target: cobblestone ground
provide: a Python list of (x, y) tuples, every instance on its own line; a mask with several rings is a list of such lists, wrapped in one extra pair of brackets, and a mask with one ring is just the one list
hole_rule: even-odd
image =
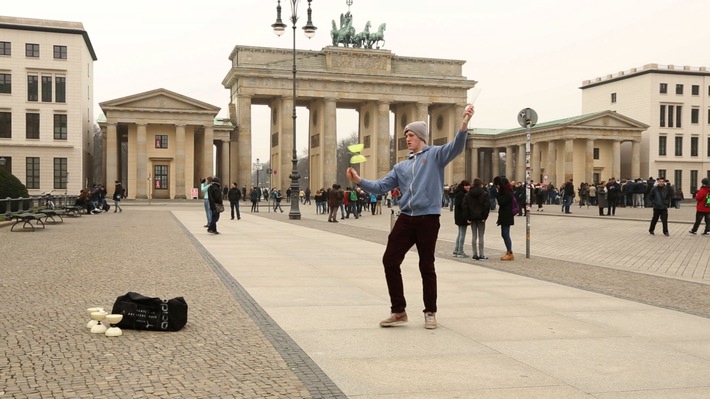
[[(167, 397), (200, 398), (296, 398), (329, 397), (329, 389), (306, 387), (302, 376), (279, 352), (253, 319), (255, 311), (239, 303), (238, 296), (215, 271), (214, 267), (168, 211), (157, 210), (90, 215), (70, 219), (36, 232), (10, 232), (8, 227), (0, 228), (0, 251), (4, 256), (0, 272), (0, 398), (144, 398)], [(149, 332), (125, 330), (123, 337), (111, 338), (88, 332), (86, 308), (100, 306), (110, 310), (115, 299), (129, 291), (165, 298), (184, 296), (189, 306), (189, 322), (180, 332)]]

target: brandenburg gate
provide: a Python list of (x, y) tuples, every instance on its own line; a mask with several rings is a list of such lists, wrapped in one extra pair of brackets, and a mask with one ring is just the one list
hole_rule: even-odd
[[(274, 187), (289, 188), (292, 163), (294, 126), (292, 115), (293, 102), (308, 109), (308, 133), (309, 185), (312, 190), (332, 185), (341, 171), (336, 170), (337, 156), (336, 112), (337, 108), (354, 109), (359, 113), (358, 132), (359, 142), (365, 144), (362, 153), (368, 161), (360, 165), (362, 177), (373, 179), (383, 177), (390, 169), (390, 135), (394, 134), (395, 162), (406, 158), (407, 150), (402, 133), (405, 125), (416, 120), (426, 120), (430, 128), (430, 145), (439, 145), (452, 140), (460, 124), (460, 118), (466, 104), (467, 92), (478, 83), (461, 75), (465, 61), (397, 56), (388, 50), (326, 47), (320, 51), (297, 50), (297, 99), (292, 96), (293, 49), (235, 46), (229, 58), (233, 65), (221, 84), (230, 91), (230, 120), (236, 127), (230, 146), (231, 159), (229, 175), (240, 183), (251, 181), (251, 136), (262, 136), (267, 132), (252, 132), (251, 105), (268, 105), (271, 111), (270, 134), (271, 167), (278, 170)], [(445, 182), (460, 181), (466, 174), (465, 157), (456, 158), (445, 170)], [(394, 127), (390, 122), (390, 112), (394, 113)]]

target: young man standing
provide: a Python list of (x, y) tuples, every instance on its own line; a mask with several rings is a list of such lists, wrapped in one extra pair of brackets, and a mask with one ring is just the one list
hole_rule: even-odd
[(652, 188), (649, 196), (653, 209), (653, 215), (649, 230), (650, 235), (655, 235), (655, 228), (659, 217), (662, 221), (663, 233), (665, 236), (669, 236), (668, 221), (668, 206), (669, 208), (673, 197), (673, 194), (669, 187), (665, 185), (665, 180), (662, 178), (658, 178), (656, 186)]
[(380, 322), (380, 326), (385, 327), (400, 325), (408, 321), (401, 272), (401, 264), (407, 252), (415, 244), (419, 254), (419, 267), (423, 282), (425, 328), (434, 330), (437, 326), (436, 315), (437, 309), (437, 282), (434, 264), (436, 242), (440, 225), (441, 203), (444, 184), (444, 167), (464, 150), (468, 133), (468, 123), (474, 112), (473, 105), (469, 104), (464, 110), (462, 124), (453, 141), (441, 146), (428, 146), (429, 130), (427, 124), (422, 121), (412, 122), (405, 127), (404, 131), (407, 147), (410, 151), (409, 158), (399, 163), (381, 180), (363, 180), (351, 166), (346, 171), (347, 178), (369, 193), (383, 194), (398, 187), (402, 192), (399, 204), (401, 213), (391, 231), (383, 258), (384, 270), (391, 302), (391, 315)]

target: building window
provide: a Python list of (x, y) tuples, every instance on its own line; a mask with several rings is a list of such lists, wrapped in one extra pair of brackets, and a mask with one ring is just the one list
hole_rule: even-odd
[(55, 99), (57, 103), (64, 103), (66, 100), (66, 78), (64, 77), (56, 77), (55, 80)]
[(682, 187), (682, 170), (674, 170), (674, 180), (672, 183), (676, 189), (681, 189)]
[(710, 157), (710, 138), (708, 138), (707, 141), (707, 156)]
[(54, 46), (54, 58), (57, 59), (67, 59), (67, 46), (55, 45)]
[(663, 156), (667, 155), (667, 136), (659, 136), (659, 156)]
[(660, 105), (660, 127), (666, 127), (666, 121), (667, 123), (667, 127), (681, 127), (682, 106), (678, 105)]
[(0, 55), (11, 55), (11, 44), (12, 43), (3, 41), (1, 42), (0, 43)]
[(660, 119), (659, 126), (662, 127), (666, 127), (666, 105), (660, 105), (660, 110), (659, 115), (660, 113)]
[(26, 43), (26, 57), (38, 57), (40, 56), (39, 49), (39, 44), (36, 44)]
[(683, 89), (684, 85), (682, 84), (676, 84), (675, 94), (676, 93), (678, 95), (682, 95), (683, 93)]
[(42, 96), (42, 102), (52, 102), (52, 76), (42, 76), (42, 82), (41, 86)]
[(40, 139), (40, 113), (26, 113), (26, 139)]
[(593, 148), (593, 159), (595, 160), (599, 160), (600, 158), (600, 152), (599, 148)]
[(691, 109), (691, 123), (697, 124), (698, 122), (699, 124), (699, 110), (698, 108), (695, 108)]
[(691, 137), (691, 156), (697, 157), (699, 152), (699, 137)]
[(668, 93), (667, 92), (667, 83), (660, 83), (659, 88), (659, 93), (664, 94)]
[(40, 157), (26, 157), (26, 179), (25, 183), (27, 189), (40, 189)]
[(155, 177), (154, 182), (155, 189), (168, 189), (168, 165), (155, 165), (154, 172)]
[(658, 172), (658, 178), (662, 178), (665, 179), (666, 177), (666, 170), (664, 169), (659, 169)]
[(67, 189), (67, 158), (54, 158), (54, 189)]
[(675, 156), (682, 156), (683, 154), (683, 137), (681, 136), (676, 136), (675, 139)]
[(698, 186), (698, 171), (696, 170), (691, 170), (690, 173), (690, 188), (691, 192), (695, 192)]
[(156, 135), (155, 138), (155, 148), (166, 149), (168, 148), (168, 136), (166, 135)]
[(0, 112), (0, 138), (11, 138), (12, 125), (11, 120), (13, 115), (9, 112)]
[(11, 93), (11, 74), (0, 74), (0, 93), (4, 93), (9, 94)]
[(29, 75), (28, 78), (28, 101), (38, 101), (38, 92), (39, 88), (38, 81), (38, 76), (34, 75)]
[(67, 114), (54, 114), (54, 140), (67, 140)]
[(691, 88), (691, 94), (695, 96), (699, 95), (699, 85), (692, 85)]
[(617, 101), (617, 93), (611, 93), (611, 103), (616, 103)]

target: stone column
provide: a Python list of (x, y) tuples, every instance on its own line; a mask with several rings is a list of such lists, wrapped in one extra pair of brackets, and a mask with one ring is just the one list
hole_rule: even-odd
[(214, 160), (213, 154), (214, 148), (214, 131), (212, 126), (204, 125), (203, 150), (203, 161), (202, 168), (203, 172), (202, 175), (207, 176), (214, 176), (214, 164), (213, 166)]
[(493, 178), (494, 178), (500, 175), (500, 161), (499, 150), (496, 146), (492, 148), (491, 157), (491, 170)]
[(573, 178), (574, 171), (573, 167), (574, 139), (565, 139), (564, 158), (564, 181), (567, 182)]
[[(389, 172), (390, 168), (390, 115), (390, 103), (386, 102), (379, 102), (377, 105), (377, 119), (375, 136), (377, 141), (377, 165), (375, 178), (382, 178)], [(395, 143), (397, 138), (395, 134)]]
[[(185, 143), (186, 127), (183, 123), (179, 125), (176, 125), (176, 150), (175, 171), (176, 189), (174, 199), (187, 199), (187, 194), (186, 188), (188, 185), (185, 171), (186, 169), (186, 162)], [(189, 184), (189, 188), (193, 185)]]
[(231, 184), (230, 169), (230, 141), (225, 139), (220, 142), (221, 146), (220, 151), (221, 149), (220, 169), (218, 172), (218, 176), (220, 177), (221, 181), (223, 187), (227, 187)]
[(281, 102), (280, 117), (282, 130), (280, 135), (279, 144), (279, 150), (281, 161), (279, 168), (279, 172), (277, 176), (280, 176), (278, 180), (280, 182), (279, 187), (286, 188), (291, 187), (291, 180), (290, 176), (293, 170), (293, 141), (294, 131), (293, 108), (293, 97), (283, 97)]
[[(237, 100), (238, 133), (236, 133), (237, 139), (237, 147), (238, 151), (234, 154), (237, 158), (237, 176), (238, 184), (245, 186), (250, 189), (252, 184), (251, 177), (251, 143), (252, 139), (251, 134), (251, 96), (239, 96)], [(272, 159), (272, 168), (278, 169), (278, 173), (283, 173), (278, 164), (274, 165)], [(269, 144), (271, 142), (269, 137)]]
[(333, 183), (337, 182), (337, 106), (336, 99), (332, 98), (325, 98), (324, 103), (323, 128), (320, 152), (323, 158), (322, 183), (319, 187), (311, 186), (311, 192), (314, 193), (321, 187), (331, 187)]
[(548, 147), (546, 162), (545, 173), (548, 177), (548, 183), (552, 183), (556, 187), (561, 183), (557, 181), (557, 166), (556, 159), (557, 145), (556, 141), (547, 141)]
[(540, 149), (537, 143), (533, 144), (531, 142), (531, 167), (532, 169), (531, 174), (531, 178), (534, 182), (538, 183), (542, 182), (541, 169), (541, 154)]
[(526, 144), (522, 144), (518, 146), (517, 156), (516, 181), (526, 182)]
[(468, 175), (471, 180), (471, 183), (474, 178), (482, 178), (481, 174), (479, 171), (479, 153), (480, 149), (476, 147), (470, 148), (469, 167), (469, 171)]
[(621, 154), (620, 148), (621, 144), (619, 140), (614, 140), (612, 144), (612, 176), (610, 176), (620, 180), (620, 172), (621, 166), (620, 168), (621, 159), (620, 153)]
[(149, 171), (148, 170), (147, 147), (146, 149), (147, 141), (146, 137), (147, 135), (147, 125), (143, 123), (144, 124), (137, 124), (137, 134), (136, 147), (137, 151), (136, 156), (136, 180), (134, 190), (132, 190), (136, 193), (135, 198), (140, 199), (148, 199), (147, 185), (148, 186), (147, 180)]
[[(429, 125), (429, 104), (423, 103), (418, 103), (417, 106), (417, 112), (416, 119), (414, 120), (420, 121), (424, 121)], [(430, 133), (430, 142), (431, 140), (431, 126), (429, 126)], [(432, 143), (428, 143), (426, 144), (430, 144)]]
[(593, 183), (594, 165), (594, 139), (586, 139), (585, 158), (585, 169), (584, 182), (591, 184)]
[(505, 175), (508, 180), (511, 181), (515, 180), (514, 171), (514, 152), (513, 154), (514, 146), (505, 146), (506, 153), (505, 170)]
[(106, 167), (105, 171), (106, 175), (106, 180), (104, 183), (107, 189), (113, 185), (114, 181), (118, 180), (118, 155), (119, 153), (118, 148), (117, 125), (116, 123), (110, 123), (107, 125), (106, 138)]
[(631, 178), (637, 178), (641, 177), (640, 167), (641, 159), (641, 146), (639, 142), (633, 140), (632, 144), (632, 148), (631, 171)]

